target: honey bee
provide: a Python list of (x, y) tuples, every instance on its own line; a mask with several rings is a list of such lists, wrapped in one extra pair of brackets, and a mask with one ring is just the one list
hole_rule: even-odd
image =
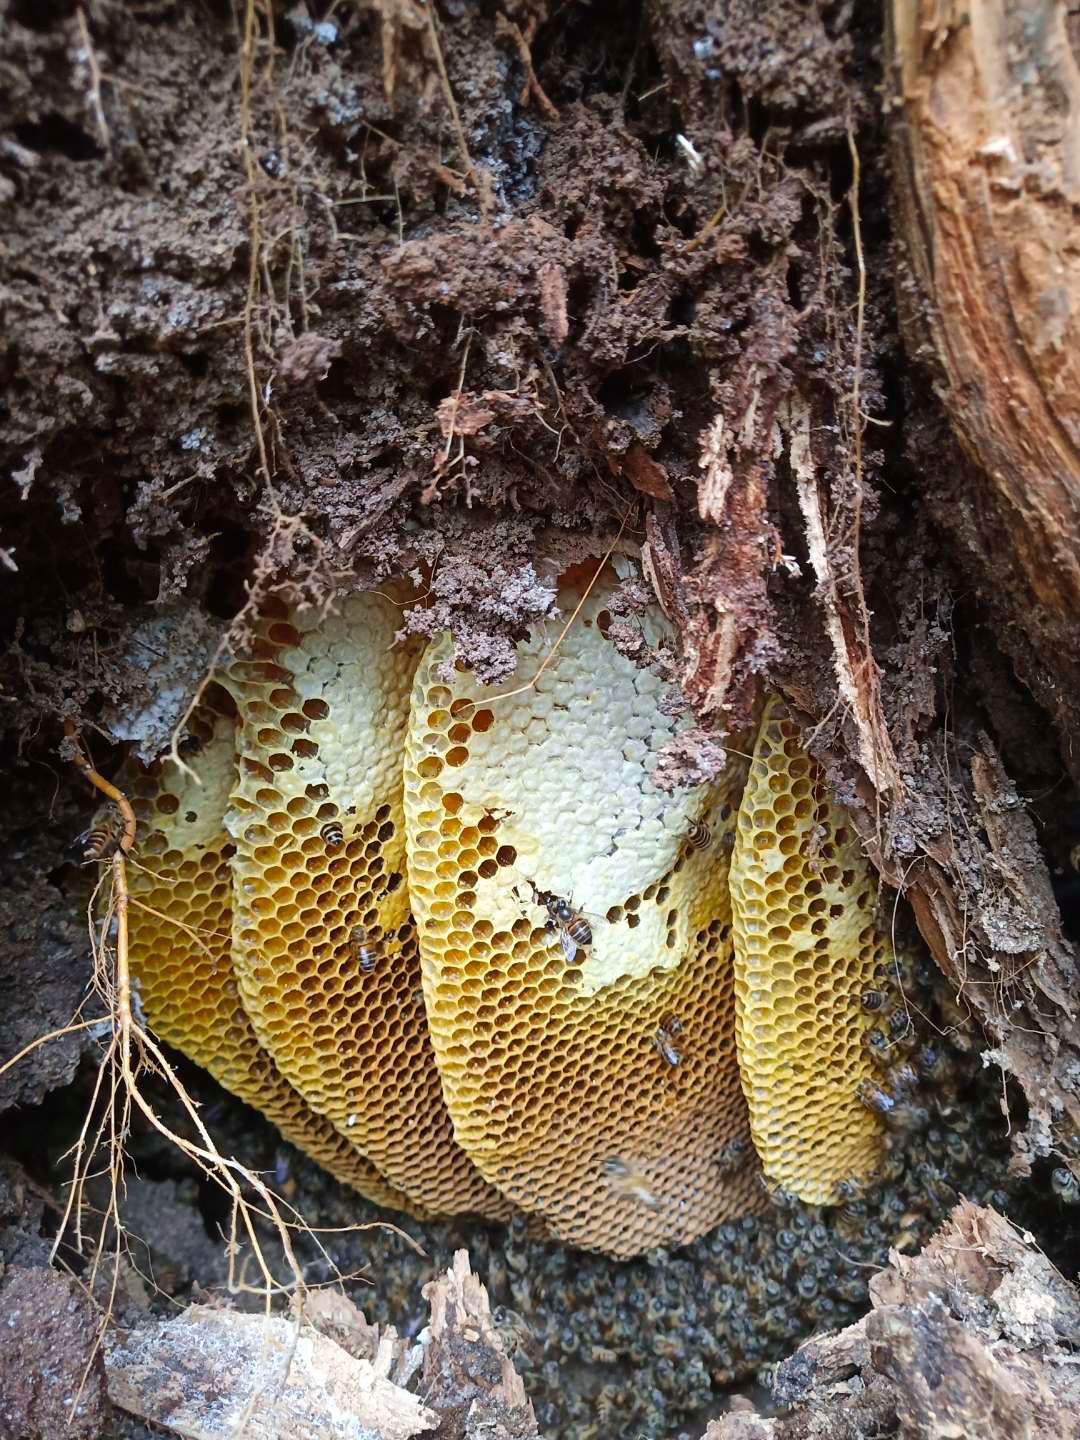
[(660, 1055), (670, 1066), (675, 1067), (680, 1063), (680, 1052), (674, 1044), (671, 1031), (661, 1025), (656, 1028), (652, 1042)]
[(929, 1111), (924, 1107), (915, 1104), (908, 1100), (898, 1103), (894, 1101), (893, 1106), (886, 1116), (886, 1122), (892, 1133), (900, 1135), (910, 1135), (926, 1128), (930, 1119)]
[(123, 833), (123, 818), (118, 808), (110, 803), (99, 815), (91, 827), (76, 838), (75, 845), (81, 850), (84, 861), (97, 861), (109, 858), (118, 850)]
[(726, 1174), (740, 1168), (748, 1153), (750, 1143), (747, 1136), (738, 1136), (720, 1148), (716, 1156), (716, 1164), (721, 1173)]
[(512, 1358), (518, 1355), (528, 1358), (536, 1355), (537, 1347), (535, 1336), (524, 1318), (514, 1310), (502, 1305), (493, 1307), (492, 1319), (504, 1353)]
[(813, 1270), (807, 1270), (800, 1274), (796, 1283), (796, 1291), (800, 1299), (811, 1300), (817, 1295), (819, 1287), (818, 1277)]
[(613, 1187), (627, 1197), (651, 1210), (660, 1210), (664, 1203), (650, 1191), (646, 1177), (621, 1157), (613, 1156), (604, 1161), (603, 1168)]
[(885, 1000), (885, 994), (880, 990), (867, 990), (862, 993), (861, 998), (861, 1004), (864, 1009), (871, 1011), (875, 1011), (880, 1010)]
[(880, 1115), (887, 1115), (896, 1108), (897, 1101), (893, 1096), (870, 1081), (862, 1081), (857, 1088), (858, 1099), (869, 1109)]
[(864, 1188), (863, 1183), (855, 1178), (843, 1178), (837, 1182), (835, 1189), (839, 1203), (844, 1203), (857, 1198), (861, 1196)]
[(881, 1063), (886, 1061), (890, 1046), (890, 1042), (886, 1033), (877, 1026), (864, 1033), (863, 1041), (873, 1057)]
[(915, 1066), (922, 1080), (932, 1080), (940, 1078), (946, 1068), (942, 1051), (931, 1045), (923, 1045), (915, 1053)]
[(914, 1038), (914, 1029), (907, 1011), (903, 1007), (898, 1007), (891, 1012), (888, 1020), (890, 1036), (894, 1043), (910, 1038)]
[(798, 1207), (801, 1203), (798, 1196), (781, 1185), (774, 1183), (763, 1172), (758, 1175), (758, 1182), (774, 1206), (781, 1210), (792, 1210)]
[(1069, 1205), (1080, 1205), (1080, 1184), (1070, 1170), (1065, 1165), (1054, 1169), (1051, 1175), (1051, 1187), (1054, 1193), (1065, 1203)]
[(354, 952), (362, 973), (367, 974), (373, 973), (378, 963), (383, 957), (383, 948), (380, 942), (363, 927), (359, 926), (352, 931), (352, 943)]
[(713, 837), (711, 828), (701, 820), (694, 819), (689, 822), (686, 832), (686, 840), (689, 848), (696, 850), (705, 850), (711, 845)]
[(919, 1077), (913, 1066), (907, 1063), (901, 1063), (890, 1068), (889, 1079), (894, 1094), (906, 1096), (910, 1094), (919, 1087)]
[(955, 1202), (956, 1190), (948, 1181), (946, 1174), (940, 1167), (928, 1161), (924, 1161), (915, 1167), (913, 1174), (923, 1192), (936, 1208)]
[(344, 842), (344, 834), (342, 824), (337, 820), (333, 820), (326, 823), (321, 827), (320, 834), (328, 848), (335, 849), (340, 847)]
[(568, 964), (573, 964), (579, 948), (586, 948), (592, 944), (593, 936), (590, 924), (584, 915), (574, 909), (568, 901), (550, 894), (544, 902), (549, 918), (547, 926), (557, 932), (561, 948)]
[(765, 1292), (767, 1281), (766, 1275), (760, 1264), (751, 1264), (744, 1267), (742, 1273), (742, 1287), (748, 1300), (756, 1307), (763, 1308), (765, 1301)]
[(898, 1250), (918, 1248), (927, 1228), (924, 1217), (916, 1211), (907, 1211), (900, 1216), (897, 1230), (892, 1239), (892, 1247)]

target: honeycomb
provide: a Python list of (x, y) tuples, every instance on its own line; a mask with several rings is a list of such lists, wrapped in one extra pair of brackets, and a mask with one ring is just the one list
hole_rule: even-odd
[[(760, 1208), (764, 1200), (749, 1144), (747, 1109), (740, 1090), (734, 1033), (733, 950), (727, 871), (740, 776), (732, 770), (724, 785), (664, 795), (648, 780), (659, 750), (679, 728), (664, 706), (668, 686), (619, 655), (607, 639), (603, 596), (591, 596), (545, 671), (539, 672), (550, 643), (539, 635), (519, 646), (516, 694), (487, 696), (470, 675), (454, 669), (450, 639), (432, 642), (417, 669), (405, 763), (409, 887), (420, 940), (425, 998), (434, 1049), (457, 1139), (483, 1175), (522, 1210), (543, 1216), (552, 1234), (569, 1243), (622, 1257), (691, 1240), (727, 1217)], [(585, 919), (592, 939), (566, 951), (563, 942), (581, 923), (555, 919), (559, 900)], [(646, 638), (655, 643), (665, 631), (658, 611), (643, 618)]]
[(887, 946), (874, 924), (878, 888), (849, 821), (830, 801), (823, 772), (800, 747), (797, 728), (773, 699), (764, 711), (738, 817), (730, 880), (735, 940), (734, 976), (739, 1065), (756, 1149), (767, 1179), (809, 1203), (834, 1203), (840, 1180), (866, 1180), (880, 1165), (883, 1123), (859, 1098), (860, 1084), (872, 1084), (877, 1070), (865, 1038), (875, 1018), (860, 1002), (887, 957)]
[(481, 1177), (455, 1139), (429, 1037), (417, 944), (405, 878), (402, 759), (416, 649), (395, 646), (397, 607), (377, 594), (345, 598), (335, 615), (270, 606), (260, 621), (251, 658), (233, 661), (221, 678), (239, 709), (238, 773), (225, 823), (235, 845), (232, 957), (245, 1007), (261, 1043), (296, 1090), (417, 1207), (436, 1213), (473, 1212), (498, 1220), (512, 1213), (508, 1201)]
[(222, 823), (235, 773), (234, 724), (230, 719), (208, 715), (192, 724), (201, 748), (188, 762), (197, 771), (198, 782), (167, 761), (148, 772), (133, 770), (123, 776), (138, 819), (138, 844), (129, 866), (130, 914), (130, 960), (143, 1009), (156, 1035), (184, 1052), (242, 1100), (261, 1109), (289, 1140), (370, 1200), (396, 1209), (407, 1208), (406, 1198), (392, 1186), (323, 1118), (315, 1114), (277, 1069), (268, 1053), (262, 1049), (240, 1001), (231, 963), (232, 847)]
[[(398, 609), (381, 595), (352, 595), (331, 615), (271, 603), (257, 623), (251, 652), (216, 677), (236, 702), (237, 720), (202, 711), (195, 724), (197, 783), (171, 763), (124, 775), (140, 824), (132, 869), (132, 961), (150, 1023), (332, 1171), (376, 1202), (422, 1215), (470, 1212), (500, 1220), (519, 1210), (565, 1243), (622, 1257), (692, 1241), (721, 1221), (767, 1205), (760, 1178), (810, 1204), (832, 1204), (880, 1168), (884, 1112), (903, 1109), (912, 1066), (882, 1073), (892, 1029), (874, 1024), (890, 950), (875, 926), (876, 886), (851, 828), (778, 701), (767, 703), (749, 766), (734, 759), (718, 783), (665, 796), (649, 780), (660, 752), (683, 724), (666, 682), (614, 650), (602, 584), (553, 653), (541, 634), (522, 643), (511, 689), (492, 695), (455, 663), (449, 636), (418, 651), (394, 645)], [(639, 621), (648, 645), (665, 639), (667, 624), (657, 610)], [(567, 584), (561, 602), (572, 608), (580, 594)]]

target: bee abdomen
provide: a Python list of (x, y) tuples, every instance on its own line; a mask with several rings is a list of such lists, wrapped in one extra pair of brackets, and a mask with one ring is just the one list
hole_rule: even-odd
[(354, 929), (352, 936), (353, 949), (362, 974), (371, 974), (376, 968), (383, 956), (383, 947), (380, 940), (361, 926)]
[(81, 845), (84, 861), (97, 861), (110, 858), (119, 847), (122, 831), (122, 819), (115, 806), (111, 806), (92, 827), (82, 835), (76, 843)]
[(575, 916), (566, 926), (567, 933), (574, 942), (581, 947), (586, 947), (592, 944), (593, 937), (591, 926), (582, 916)]

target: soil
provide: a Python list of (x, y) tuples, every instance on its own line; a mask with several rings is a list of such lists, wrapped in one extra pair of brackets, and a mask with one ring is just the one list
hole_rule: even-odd
[[(7, 755), (0, 844), (0, 1062), (76, 1017), (93, 1022), (85, 876), (71, 847), (95, 807), (72, 767), (68, 720), (107, 774), (129, 744), (147, 758), (165, 744), (218, 646), (243, 647), (246, 615), (272, 582), (314, 604), (343, 586), (396, 585), (404, 632), (454, 631), (460, 659), (488, 681), (512, 672), (514, 640), (551, 611), (557, 573), (607, 549), (640, 557), (648, 586), (629, 584), (612, 632), (633, 644), (633, 605), (655, 593), (680, 633), (671, 665), (699, 722), (662, 767), (671, 785), (714, 773), (767, 685), (799, 714), (885, 879), (904, 894), (990, 1060), (1014, 1078), (1016, 1168), (1080, 1165), (1080, 1048), (1074, 1018), (1080, 801), (1066, 761), (1080, 737), (1049, 725), (1017, 635), (1028, 633), (993, 585), (993, 553), (945, 521), (961, 459), (928, 372), (906, 357), (897, 322), (883, 39), (876, 8), (828, 0), (650, 4), (377, 0), (361, 5), (0, 0), (0, 570), (6, 650), (0, 665), (0, 718)], [(33, 1050), (0, 1077), (0, 1315), (19, 1305), (34, 1323), (0, 1377), (0, 1435), (62, 1434), (54, 1406), (86, 1370), (92, 1319), (69, 1279), (42, 1269), (63, 1205), (64, 1161), (83, 1117), (102, 1037), (90, 1026)], [(147, 1247), (125, 1271), (124, 1307), (206, 1294), (223, 1283), (222, 1215), (196, 1173), (136, 1128), (127, 1209)], [(345, 1208), (341, 1192), (278, 1146), (270, 1129), (196, 1073), (183, 1073), (220, 1130), (255, 1168), (282, 1170), (306, 1204)], [(470, 1236), (450, 1225), (427, 1231), (425, 1261), (385, 1236), (338, 1260), (398, 1266), (376, 1309), (404, 1330), (427, 1315), (419, 1290)], [(65, 1379), (22, 1396), (12, 1378), (33, 1364), (37, 1310), (48, 1311)], [(130, 1420), (105, 1420), (95, 1360), (74, 1434), (140, 1433)]]

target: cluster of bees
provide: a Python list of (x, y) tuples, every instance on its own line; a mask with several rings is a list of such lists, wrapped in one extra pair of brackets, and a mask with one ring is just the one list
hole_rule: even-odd
[[(684, 1249), (654, 1251), (630, 1262), (615, 1262), (535, 1238), (524, 1220), (469, 1234), (472, 1262), (489, 1290), (500, 1334), (513, 1337), (513, 1357), (533, 1401), (542, 1433), (551, 1440), (616, 1440), (702, 1431), (699, 1417), (725, 1389), (760, 1376), (808, 1334), (847, 1325), (866, 1309), (868, 1276), (887, 1261), (890, 1246), (924, 1243), (962, 1193), (975, 1202), (1013, 1208), (1006, 1190), (1009, 1150), (994, 1087), (985, 1085), (978, 1056), (942, 1033), (947, 996), (929, 1001), (918, 988), (905, 991), (913, 1009), (927, 1016), (937, 1060), (922, 1092), (925, 1122), (887, 1146), (880, 1175), (870, 1185), (849, 1184), (839, 1207), (812, 1207), (780, 1191), (768, 1213), (727, 1222)], [(373, 1318), (393, 1320), (418, 1288), (413, 1258), (397, 1259), (389, 1252), (374, 1262), (382, 1279)], [(633, 1191), (642, 1181), (631, 1161), (612, 1156), (604, 1165), (614, 1183)], [(887, 1015), (893, 1000), (884, 982), (880, 1014)], [(396, 1264), (404, 1270), (400, 1291), (390, 1282)], [(743, 1163), (748, 1156), (740, 1143), (729, 1163)], [(446, 1256), (459, 1238), (445, 1235)]]
[[(1008, 1141), (992, 1087), (982, 1084), (979, 1057), (948, 1034), (949, 1003), (928, 963), (907, 963), (880, 976), (862, 1003), (879, 1016), (888, 1058), (880, 1087), (887, 1140), (880, 1170), (872, 1182), (842, 1181), (837, 1206), (809, 1206), (783, 1190), (770, 1190), (773, 1206), (765, 1215), (728, 1222), (680, 1251), (659, 1251), (619, 1265), (530, 1238), (522, 1222), (511, 1223), (503, 1252), (497, 1241), (489, 1263), (493, 1298), (511, 1307), (534, 1339), (518, 1357), (543, 1432), (559, 1440), (673, 1434), (725, 1388), (758, 1375), (811, 1331), (838, 1328), (857, 1318), (867, 1303), (867, 1277), (886, 1262), (890, 1248), (910, 1249), (923, 1244), (960, 1196), (1008, 1209)], [(604, 1164), (613, 1184), (648, 1204), (647, 1184), (628, 1160), (614, 1156)], [(568, 1372), (589, 1376), (581, 1390), (565, 1383)], [(738, 1165), (747, 1159), (742, 1143), (724, 1162)]]

